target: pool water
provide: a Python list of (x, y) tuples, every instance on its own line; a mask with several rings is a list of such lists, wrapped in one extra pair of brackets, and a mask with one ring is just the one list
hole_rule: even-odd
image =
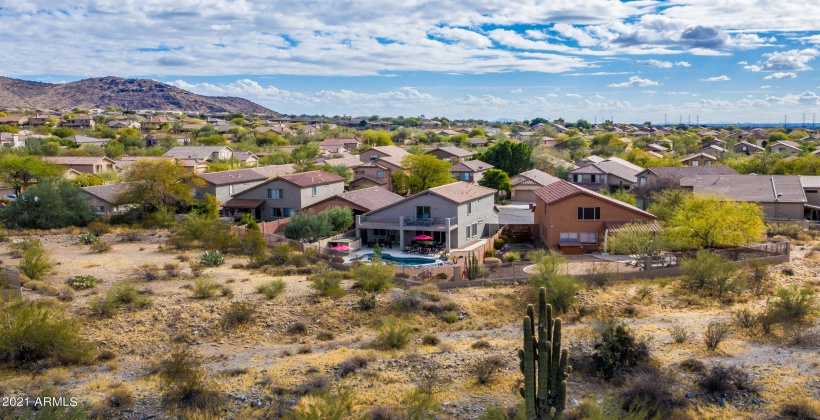
[[(382, 254), (381, 259), (385, 261), (389, 261), (397, 265), (412, 266), (421, 266), (430, 264), (434, 264), (438, 261), (434, 258), (414, 257), (398, 257), (387, 254)], [(371, 253), (364, 255), (370, 259), (375, 258), (375, 254)]]

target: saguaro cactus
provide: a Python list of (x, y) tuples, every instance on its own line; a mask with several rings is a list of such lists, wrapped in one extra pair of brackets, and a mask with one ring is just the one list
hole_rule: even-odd
[(524, 387), (520, 388), (520, 393), (525, 398), (526, 414), (528, 420), (561, 419), (565, 408), (567, 384), (566, 380), (572, 369), (568, 364), (568, 349), (561, 349), (561, 319), (552, 319), (552, 307), (546, 303), (546, 289), (542, 287), (539, 291), (539, 306), (537, 328), (538, 338), (535, 337), (536, 329), (534, 307), (528, 304), (527, 313), (523, 321), (524, 345), (519, 351), (520, 365), (521, 370), (524, 375)]
[(480, 266), (476, 257), (475, 254), (473, 254), (465, 260), (465, 269), (466, 277), (470, 280), (475, 280), (479, 276)]

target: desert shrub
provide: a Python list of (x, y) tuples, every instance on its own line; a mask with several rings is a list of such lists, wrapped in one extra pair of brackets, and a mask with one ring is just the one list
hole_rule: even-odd
[(105, 400), (107, 405), (112, 408), (129, 408), (135, 406), (136, 400), (133, 392), (130, 388), (123, 384), (120, 384), (113, 388), (108, 394)]
[(344, 262), (344, 258), (339, 256), (334, 256), (330, 258), (331, 262), (338, 264), (343, 264)]
[(332, 383), (331, 379), (326, 376), (310, 376), (306, 381), (301, 383), (293, 389), (293, 393), (298, 396), (313, 395), (321, 393), (330, 390)]
[(46, 252), (44, 248), (40, 247), (30, 247), (23, 252), (21, 261), (18, 267), (21, 272), (30, 278), (34, 279), (38, 279), (52, 270), (54, 266), (53, 262)]
[(193, 277), (199, 277), (203, 274), (205, 266), (200, 262), (198, 261), (189, 261), (189, 266)]
[(446, 280), (450, 277), (449, 276), (448, 274), (443, 272), (439, 272), (436, 276), (437, 279), (442, 280)]
[(714, 366), (709, 370), (700, 375), (698, 379), (698, 385), (704, 392), (712, 394), (720, 394), (726, 392), (744, 391), (755, 392), (757, 389), (750, 374), (735, 366), (726, 366), (718, 364)]
[(325, 331), (320, 331), (316, 336), (317, 340), (322, 341), (329, 341), (334, 339), (335, 335), (331, 332)]
[(211, 267), (221, 266), (225, 262), (224, 257), (219, 251), (206, 251), (202, 256), (200, 262), (204, 265)]
[(329, 297), (339, 297), (344, 296), (344, 292), (341, 287), (341, 282), (345, 276), (343, 272), (337, 271), (325, 271), (321, 273), (317, 273), (309, 277), (310, 287), (322, 296)]
[(159, 364), (159, 373), (163, 390), (165, 390), (164, 401), (168, 404), (175, 406), (205, 410), (215, 410), (220, 404), (222, 399), (219, 393), (211, 389), (205, 378), (205, 371), (202, 367), (202, 357), (188, 346), (180, 346), (172, 350), (167, 357), (161, 360)]
[(261, 232), (258, 230), (248, 229), (239, 239), (239, 247), (242, 253), (251, 256), (253, 259), (264, 255), (267, 248), (264, 238)]
[(232, 297), (234, 294), (233, 290), (228, 286), (226, 285), (220, 285), (219, 287), (219, 291), (222, 297)]
[(614, 318), (609, 318), (598, 322), (595, 327), (599, 337), (592, 354), (592, 363), (596, 374), (607, 380), (611, 380), (622, 375), (635, 368), (644, 364), (650, 360), (651, 355), (648, 343), (635, 337), (634, 333), (621, 321)]
[(413, 333), (413, 328), (404, 321), (390, 317), (382, 319), (381, 326), (373, 344), (375, 347), (385, 349), (400, 349), (404, 347), (409, 343), (411, 334)]
[(794, 401), (785, 402), (781, 404), (778, 411), (779, 415), (776, 420), (796, 419), (797, 420), (815, 420), (820, 419), (820, 402), (806, 398), (804, 398)]
[(405, 394), (401, 402), (405, 410), (405, 418), (417, 420), (432, 420), (437, 419), (441, 409), (435, 397), (432, 393), (420, 386), (418, 386)]
[(422, 337), (421, 341), (423, 345), (434, 346), (440, 344), (441, 340), (439, 337), (433, 334), (426, 334)]
[(796, 285), (790, 288), (781, 287), (777, 289), (775, 298), (769, 301), (767, 309), (768, 314), (775, 322), (790, 323), (801, 323), (816, 317), (820, 311), (820, 304), (817, 300), (813, 289), (809, 287), (800, 288)]
[(81, 235), (80, 235), (78, 240), (80, 244), (87, 245), (93, 244), (97, 241), (97, 237), (95, 234), (91, 233), (85, 233)]
[(141, 223), (144, 228), (148, 229), (161, 228), (165, 229), (170, 228), (174, 225), (175, 219), (174, 214), (167, 206), (160, 206), (156, 211), (149, 213), (143, 217)]
[(29, 302), (21, 300), (5, 301), (0, 312), (0, 361), (21, 365), (47, 360), (62, 364), (71, 364), (90, 359), (92, 348), (80, 335), (80, 325), (75, 317), (67, 316), (61, 308), (47, 302)]
[(682, 370), (695, 373), (701, 373), (706, 371), (706, 367), (703, 362), (697, 359), (689, 358), (691, 359), (686, 359), (679, 363), (679, 366)]
[(207, 299), (211, 298), (216, 295), (216, 294), (219, 289), (219, 285), (213, 279), (209, 278), (198, 278), (194, 280), (191, 289), (195, 298), (202, 299)]
[(471, 345), (471, 349), (484, 350), (488, 349), (492, 348), (492, 347), (490, 343), (484, 340), (479, 340), (475, 342)]
[(145, 281), (152, 281), (162, 279), (162, 275), (160, 269), (155, 265), (149, 264), (145, 264), (138, 267), (135, 271), (136, 276)]
[(391, 289), (393, 286), (393, 280), (395, 272), (392, 266), (384, 265), (378, 261), (374, 261), (368, 264), (361, 264), (352, 268), (351, 273), (352, 277), (357, 281), (356, 285), (365, 291), (377, 293)]
[(665, 417), (673, 408), (685, 405), (685, 401), (676, 396), (681, 394), (673, 377), (668, 373), (652, 368), (648, 368), (643, 372), (639, 373), (628, 380), (624, 389), (621, 393), (622, 408), (627, 411), (633, 410), (640, 405), (645, 405), (648, 412), (648, 419), (657, 416)]
[(760, 295), (769, 290), (771, 286), (771, 277), (769, 273), (769, 265), (767, 262), (760, 260), (752, 260), (747, 266), (747, 283), (749, 287), (755, 294)]
[(31, 237), (27, 237), (22, 239), (13, 241), (9, 245), (9, 250), (12, 257), (17, 258), (21, 258), (26, 250), (33, 248), (45, 249), (42, 243), (38, 238)]
[(359, 355), (355, 355), (350, 357), (337, 366), (338, 373), (340, 377), (345, 377), (359, 370), (367, 367), (369, 360), (363, 356)]
[(284, 281), (280, 280), (273, 280), (264, 284), (263, 284), (256, 287), (256, 291), (264, 296), (268, 299), (273, 299), (277, 297), (283, 293), (285, 289), (285, 285)]
[(483, 264), (492, 271), (493, 271), (502, 266), (502, 263), (501, 259), (494, 257), (488, 257), (490, 258), (485, 258)]
[(478, 384), (485, 385), (490, 383), (496, 375), (499, 369), (505, 365), (504, 360), (501, 356), (489, 356), (477, 360), (470, 368), (470, 372), (471, 374)]
[(181, 273), (179, 269), (179, 266), (175, 263), (167, 263), (163, 265), (163, 269), (165, 272), (165, 276), (168, 278), (174, 278), (179, 277)]
[(250, 323), (255, 319), (256, 308), (251, 302), (233, 302), (228, 308), (221, 318), (219, 323), (222, 328), (226, 329), (230, 329)]
[(536, 268), (536, 273), (529, 277), (529, 282), (535, 295), (537, 296), (538, 290), (542, 287), (546, 288), (547, 294), (547, 301), (552, 307), (558, 311), (563, 312), (569, 309), (577, 300), (576, 294), (583, 286), (573, 277), (569, 275), (565, 259), (557, 253), (551, 253), (550, 254), (537, 257)]
[(356, 402), (355, 395), (352, 389), (343, 386), (339, 386), (335, 393), (327, 390), (314, 394), (314, 398), (307, 404), (300, 404), (291, 412), (290, 417), (294, 420), (311, 420), (315, 419), (340, 420), (348, 418)]
[(713, 252), (702, 250), (696, 254), (695, 258), (685, 259), (681, 264), (683, 275), (682, 284), (689, 289), (715, 296), (721, 300), (726, 293), (733, 293), (739, 291), (744, 283), (744, 277), (740, 275), (736, 264)]
[(499, 250), (503, 248), (506, 243), (504, 240), (499, 238), (499, 239), (494, 240), (494, 241), (493, 245), (496, 250)]
[(738, 327), (745, 329), (750, 329), (756, 326), (758, 322), (758, 315), (749, 308), (748, 307), (744, 307), (739, 309), (732, 312), (732, 320), (734, 324)]
[(517, 252), (511, 251), (513, 252), (509, 252), (504, 255), (504, 260), (511, 263), (512, 262), (516, 262), (521, 260), (521, 255)]
[(320, 238), (330, 236), (333, 230), (333, 226), (329, 218), (327, 213), (323, 212), (316, 214), (311, 210), (306, 211), (301, 211), (291, 218), (284, 231), (284, 236), (291, 240), (304, 241), (310, 243), (314, 242)]
[(406, 413), (402, 408), (394, 406), (379, 405), (373, 408), (367, 412), (363, 419), (376, 420), (404, 420), (406, 417)]
[(645, 302), (650, 302), (652, 296), (654, 292), (652, 288), (649, 284), (644, 283), (637, 287), (636, 292), (636, 296), (640, 301)]
[(303, 335), (307, 334), (308, 328), (307, 326), (304, 322), (298, 321), (288, 327), (287, 332), (291, 334), (298, 335)]
[(101, 221), (95, 220), (88, 224), (86, 228), (89, 232), (99, 237), (103, 235), (111, 232), (111, 228), (109, 224)]
[(485, 249), (484, 256), (486, 258), (495, 257), (495, 251), (493, 250), (488, 250), (490, 249), (486, 250)]
[(684, 326), (678, 325), (674, 325), (670, 330), (670, 334), (675, 343), (684, 343), (688, 341), (691, 335), (688, 328)]
[(106, 298), (112, 301), (116, 306), (127, 305), (143, 308), (150, 306), (151, 303), (149, 298), (141, 294), (131, 282), (125, 281), (117, 283), (116, 285), (105, 294)]
[(114, 301), (102, 296), (98, 296), (91, 301), (89, 305), (90, 310), (92, 315), (103, 318), (112, 317), (116, 313), (117, 309), (117, 305)]
[(609, 285), (613, 279), (614, 273), (608, 270), (604, 264), (594, 263), (587, 268), (584, 279), (590, 285), (601, 288), (603, 289)]
[(459, 320), (459, 316), (457, 312), (453, 311), (448, 311), (444, 313), (442, 317), (443, 321), (449, 324), (455, 323)]
[(141, 235), (139, 231), (134, 229), (123, 230), (119, 235), (121, 242), (136, 242), (140, 240)]
[(91, 275), (79, 275), (72, 277), (69, 281), (69, 285), (75, 290), (84, 290), (94, 287), (102, 281)]
[(709, 351), (715, 351), (720, 343), (730, 336), (731, 330), (728, 324), (717, 322), (710, 322), (703, 334), (703, 341)]
[(376, 295), (372, 293), (362, 293), (357, 303), (358, 308), (363, 311), (368, 311), (376, 308), (377, 302)]
[(93, 243), (90, 248), (93, 251), (99, 253), (104, 253), (109, 251), (112, 249), (112, 245), (106, 241), (100, 239)]
[(202, 215), (190, 214), (180, 223), (175, 228), (168, 240), (169, 245), (176, 248), (187, 249), (197, 247), (210, 250), (217, 250), (223, 253), (226, 253), (239, 247), (239, 237), (234, 233), (230, 231), (230, 224), (221, 220), (208, 218)]

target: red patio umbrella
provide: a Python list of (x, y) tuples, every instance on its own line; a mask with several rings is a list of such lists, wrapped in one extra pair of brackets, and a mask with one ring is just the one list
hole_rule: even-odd
[(430, 236), (422, 234), (423, 235), (421, 235), (416, 236), (412, 239), (422, 241), (432, 240), (434, 238)]
[(333, 250), (340, 251), (349, 251), (353, 249), (349, 246), (343, 244), (339, 244), (335, 246), (334, 245), (331, 249)]

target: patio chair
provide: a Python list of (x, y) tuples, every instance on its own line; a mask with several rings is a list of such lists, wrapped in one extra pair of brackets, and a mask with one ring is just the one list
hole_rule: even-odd
[(404, 253), (408, 253), (412, 252), (412, 246), (408, 245), (404, 247), (403, 252)]

